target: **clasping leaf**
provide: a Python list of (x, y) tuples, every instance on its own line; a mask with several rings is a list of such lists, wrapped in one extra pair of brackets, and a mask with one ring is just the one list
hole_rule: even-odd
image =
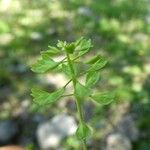
[(63, 88), (62, 88), (51, 93), (49, 93), (40, 89), (34, 88), (32, 88), (31, 93), (32, 91), (31, 96), (33, 96), (33, 101), (38, 104), (40, 105), (44, 105), (48, 104), (53, 103), (61, 98), (61, 97), (64, 93), (65, 89)]
[(74, 92), (76, 97), (77, 97), (81, 99), (83, 99), (85, 97), (89, 96), (91, 93), (90, 89), (87, 87), (78, 82), (77, 82), (75, 86), (75, 92)]
[(84, 123), (81, 123), (78, 128), (77, 127), (76, 134), (77, 138), (81, 140), (84, 139), (85, 139), (90, 136), (92, 132), (91, 133), (91, 129)]

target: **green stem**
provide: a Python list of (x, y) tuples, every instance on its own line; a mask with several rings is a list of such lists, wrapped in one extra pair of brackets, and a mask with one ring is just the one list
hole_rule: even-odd
[[(75, 73), (72, 62), (68, 53), (66, 52), (68, 64), (72, 73), (72, 80), (74, 89), (75, 89), (76, 83), (77, 81)], [(82, 110), (82, 108), (80, 104), (80, 99), (79, 98), (75, 96), (76, 101), (77, 111), (79, 116), (79, 120), (80, 124), (83, 124), (84, 122)], [(83, 150), (87, 150), (86, 141), (87, 140), (82, 140)]]
[(83, 139), (83, 150), (87, 150), (86, 141), (87, 140)]
[(69, 94), (65, 95), (62, 95), (62, 97), (74, 96), (73, 95), (75, 94)]

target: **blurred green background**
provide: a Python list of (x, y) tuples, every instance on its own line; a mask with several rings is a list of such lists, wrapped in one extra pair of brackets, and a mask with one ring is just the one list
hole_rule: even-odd
[[(102, 129), (103, 124), (109, 126), (117, 126), (115, 120), (120, 112), (119, 119), (126, 115), (133, 116), (135, 125), (139, 133), (137, 140), (131, 140), (133, 150), (150, 150), (150, 60), (150, 0), (23, 0), (0, 0), (0, 118), (1, 122), (5, 120), (11, 120), (16, 121), (19, 125), (19, 131), (21, 131), (18, 135), (23, 139), (27, 136), (27, 142), (20, 142), (21, 140), (10, 141), (10, 144), (20, 144), (30, 149), (38, 149), (36, 138), (32, 138), (34, 133), (29, 131), (37, 124), (33, 120), (36, 115), (48, 119), (64, 111), (75, 116), (75, 111), (68, 105), (73, 102), (69, 98), (65, 104), (60, 103), (44, 108), (40, 108), (33, 104), (30, 94), (30, 90), (33, 85), (37, 84), (48, 89), (53, 89), (60, 86), (65, 82), (59, 73), (58, 76), (52, 74), (38, 75), (31, 72), (30, 67), (36, 60), (42, 50), (46, 50), (48, 45), (54, 45), (60, 40), (72, 41), (82, 36), (86, 38), (91, 38), (94, 46), (91, 55), (99, 53), (106, 57), (109, 62), (106, 68), (101, 71), (101, 79), (97, 85), (97, 90), (107, 90), (112, 89), (117, 91), (117, 100), (109, 106), (102, 107), (87, 102), (88, 106), (92, 109), (92, 115), (87, 117), (91, 125), (95, 127), (97, 131), (93, 134), (91, 143), (89, 142), (91, 147), (90, 150), (95, 150), (102, 149), (96, 145), (101, 143), (109, 132)], [(79, 142), (73, 137), (69, 137), (60, 144), (65, 150), (79, 149)]]

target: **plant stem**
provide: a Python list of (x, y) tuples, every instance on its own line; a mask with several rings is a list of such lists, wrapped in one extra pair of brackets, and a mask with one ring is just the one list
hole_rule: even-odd
[(69, 94), (65, 95), (62, 95), (62, 97), (74, 96), (73, 95), (75, 94)]
[[(68, 64), (72, 73), (72, 80), (74, 89), (75, 89), (76, 83), (77, 81), (75, 73), (72, 62), (68, 53), (66, 52)], [(76, 101), (77, 111), (79, 116), (79, 120), (80, 124), (83, 124), (84, 122), (82, 110), (82, 108), (80, 104), (80, 99), (79, 98), (75, 96)], [(82, 140), (83, 150), (87, 150), (86, 141), (86, 139), (84, 139)]]
[(83, 150), (87, 150), (86, 141), (86, 139), (83, 139)]
[(64, 88), (66, 88), (68, 84), (73, 80), (71, 78), (64, 86)]

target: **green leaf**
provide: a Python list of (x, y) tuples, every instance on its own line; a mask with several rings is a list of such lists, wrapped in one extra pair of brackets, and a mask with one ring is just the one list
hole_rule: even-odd
[(91, 98), (98, 103), (102, 105), (107, 105), (113, 101), (115, 97), (114, 93), (112, 92), (104, 92), (102, 93), (98, 93), (91, 95)]
[(58, 40), (57, 47), (62, 48), (64, 48), (66, 45), (67, 44), (66, 41), (62, 41)]
[(62, 69), (65, 74), (70, 78), (72, 78), (72, 73), (69, 66), (65, 64), (62, 64)]
[(61, 98), (61, 97), (64, 93), (65, 89), (64, 91), (64, 88), (62, 88), (51, 93), (49, 93), (40, 89), (34, 88), (32, 88), (31, 92), (32, 90), (31, 96), (33, 96), (33, 101), (38, 104), (40, 105), (44, 105), (56, 102), (57, 100)]
[[(62, 64), (62, 70), (66, 76), (67, 75), (69, 78), (72, 78), (74, 75), (71, 70), (69, 66), (67, 65), (69, 64)], [(79, 67), (75, 64), (72, 64), (74, 71), (75, 75), (77, 75), (77, 67)]]
[(102, 58), (100, 55), (97, 55), (95, 56), (86, 62), (88, 64), (94, 64), (95, 63)]
[(84, 123), (83, 123), (81, 124), (80, 124), (76, 131), (76, 134), (77, 138), (81, 140), (81, 139), (85, 139), (90, 136), (92, 132), (91, 133), (91, 129)]
[(76, 45), (78, 45), (76, 48), (77, 50), (82, 51), (87, 51), (92, 47), (94, 46), (91, 44), (91, 40), (89, 40), (91, 39), (87, 40), (83, 38), (80, 39), (80, 40), (76, 42)]
[[(62, 64), (62, 70), (65, 74), (66, 75), (70, 78), (74, 77), (73, 76), (73, 74), (70, 68), (67, 64)], [(73, 64), (74, 72), (76, 76), (77, 74), (77, 68), (76, 64)]]
[(75, 41), (75, 45), (76, 47), (80, 44), (83, 39), (84, 41), (84, 37), (83, 37), (79, 38), (79, 39)]
[(76, 40), (76, 45), (75, 43), (76, 47), (75, 50), (78, 51), (79, 51), (78, 57), (80, 57), (86, 54), (87, 52), (88, 54), (88, 50), (89, 51), (91, 47), (93, 47), (92, 43), (91, 45), (91, 40), (87, 40), (83, 38), (79, 39), (77, 42)]
[(92, 65), (92, 67), (88, 70), (91, 71), (96, 71), (101, 69), (107, 64), (107, 60), (105, 58), (101, 58), (101, 59), (97, 61), (97, 62)]
[(91, 71), (93, 72), (88, 72), (86, 76), (86, 85), (87, 87), (91, 87), (97, 83), (99, 81), (100, 77), (99, 72), (95, 71)]
[(71, 44), (67, 44), (65, 47), (66, 51), (71, 54), (74, 52), (75, 48), (75, 47), (74, 43), (69, 43)]
[(86, 54), (87, 52), (88, 54), (88, 50), (84, 51), (80, 51), (78, 57), (80, 57)]
[(42, 51), (41, 54), (48, 54), (50, 56), (58, 55), (61, 51), (57, 48), (52, 46), (48, 46), (49, 49), (45, 51)]
[(81, 99), (82, 99), (90, 95), (91, 93), (90, 89), (81, 84), (82, 83), (77, 82), (75, 86), (75, 93), (74, 91), (75, 96), (76, 96)]
[(41, 59), (37, 61), (38, 62), (33, 65), (32, 66), (31, 70), (34, 72), (39, 73), (43, 73), (49, 70), (56, 68), (59, 64), (60, 63), (56, 62), (50, 58), (49, 57), (47, 54), (42, 54), (42, 58)]

